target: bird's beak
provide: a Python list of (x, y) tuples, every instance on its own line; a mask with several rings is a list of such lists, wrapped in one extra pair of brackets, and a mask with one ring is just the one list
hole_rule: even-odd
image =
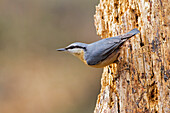
[(55, 50), (59, 51), (66, 51), (66, 49), (65, 48), (62, 48), (58, 49)]

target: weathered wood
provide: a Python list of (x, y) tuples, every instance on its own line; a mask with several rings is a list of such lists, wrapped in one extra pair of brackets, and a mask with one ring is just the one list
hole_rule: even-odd
[(111, 37), (125, 33), (133, 28), (137, 28), (142, 32), (133, 37), (123, 45), (120, 57), (119, 58), (119, 64), (113, 64), (104, 68), (104, 69), (101, 81), (101, 90), (96, 104), (95, 113), (115, 113), (119, 112), (138, 113), (151, 112), (168, 113), (170, 110), (169, 103), (170, 105), (170, 91), (170, 79), (169, 81), (170, 73), (170, 35), (169, 31), (170, 21), (169, 14), (170, 16), (170, 6), (167, 0), (148, 0), (150, 1), (142, 0), (100, 0), (100, 2), (96, 8), (95, 23), (97, 34), (103, 38)]

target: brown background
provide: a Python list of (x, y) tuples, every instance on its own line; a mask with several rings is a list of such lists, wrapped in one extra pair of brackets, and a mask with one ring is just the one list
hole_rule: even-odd
[(100, 81), (102, 69), (91, 68), (85, 65), (76, 58), (69, 54), (56, 52), (56, 48), (64, 47), (73, 42), (78, 41), (89, 43), (100, 39), (96, 34), (94, 23), (95, 6), (97, 5), (98, 1), (90, 0), (1, 0), (0, 3), (0, 113), (81, 113), (89, 113), (93, 112), (95, 105), (98, 92), (99, 94), (100, 85)]

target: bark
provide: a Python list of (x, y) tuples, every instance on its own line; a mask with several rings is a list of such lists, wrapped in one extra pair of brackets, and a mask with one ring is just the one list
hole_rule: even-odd
[(95, 23), (97, 34), (103, 38), (111, 37), (125, 33), (134, 28), (138, 28), (141, 33), (133, 37), (122, 46), (121, 54), (119, 58), (119, 64), (114, 63), (104, 68), (101, 80), (101, 90), (99, 95), (97, 101), (94, 113), (125, 113), (123, 112), (132, 113), (145, 113), (143, 112), (154, 113), (156, 112), (161, 113), (168, 113), (170, 110), (170, 100), (169, 96), (170, 80), (169, 81), (170, 73), (170, 35), (169, 31), (170, 22), (169, 13), (170, 6), (167, 0), (100, 0), (100, 2), (96, 8)]

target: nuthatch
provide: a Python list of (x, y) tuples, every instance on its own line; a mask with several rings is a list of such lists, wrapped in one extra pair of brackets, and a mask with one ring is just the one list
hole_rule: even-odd
[(64, 48), (57, 49), (57, 51), (67, 51), (74, 55), (84, 62), (86, 64), (93, 67), (99, 68), (104, 67), (116, 61), (120, 53), (121, 48), (120, 48), (123, 44), (126, 41), (133, 36), (139, 33), (140, 31), (136, 28), (122, 35), (117, 36), (104, 39), (100, 40), (90, 44), (83, 43), (77, 42), (73, 43), (68, 46)]

